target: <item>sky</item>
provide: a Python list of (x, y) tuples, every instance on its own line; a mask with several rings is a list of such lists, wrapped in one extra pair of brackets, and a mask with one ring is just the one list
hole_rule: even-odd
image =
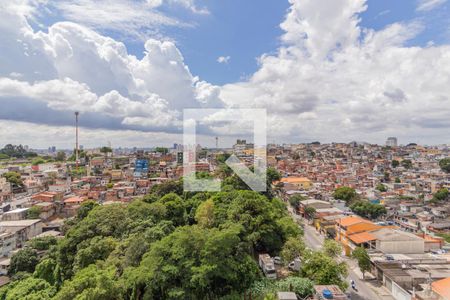
[[(111, 144), (116, 147), (148, 147), (182, 142), (183, 110), (195, 108), (267, 109), (267, 141), (279, 143), (367, 141), (382, 144), (388, 136), (397, 136), (400, 143), (450, 144), (450, 1), (442, 0), (258, 0), (240, 1), (236, 0), (13, 0), (0, 2), (0, 147), (8, 143), (28, 145), (35, 148), (74, 148), (74, 111), (80, 111), (80, 143), (88, 148)], [(221, 146), (229, 146), (239, 137), (251, 139), (251, 133), (241, 122), (219, 123), (209, 120), (205, 126), (199, 126), (198, 142), (208, 146), (215, 145), (215, 136), (219, 136)]]

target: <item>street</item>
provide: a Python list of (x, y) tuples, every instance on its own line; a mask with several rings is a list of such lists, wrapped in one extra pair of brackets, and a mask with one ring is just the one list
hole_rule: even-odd
[[(390, 295), (385, 295), (381, 296), (374, 292), (371, 287), (370, 288), (371, 283), (366, 281), (361, 280), (357, 273), (353, 270), (356, 266), (356, 262), (344, 256), (339, 257), (339, 261), (343, 261), (347, 264), (348, 270), (348, 274), (347, 281), (350, 285), (351, 280), (355, 280), (354, 281), (356, 285), (357, 291), (353, 290), (350, 286), (347, 292), (351, 295), (351, 299), (360, 300), (382, 300), (393, 299)], [(324, 236), (320, 235), (315, 229), (315, 228), (305, 222), (299, 215), (295, 214), (292, 208), (288, 204), (288, 209), (292, 216), (295, 221), (300, 220), (304, 223), (304, 239), (306, 246), (314, 250), (320, 250), (322, 247), (324, 239)]]

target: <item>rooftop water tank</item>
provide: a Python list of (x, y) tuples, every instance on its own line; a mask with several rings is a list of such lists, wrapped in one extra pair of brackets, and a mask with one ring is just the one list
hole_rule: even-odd
[(333, 299), (333, 295), (331, 291), (327, 289), (324, 289), (322, 293), (324, 298), (327, 299)]

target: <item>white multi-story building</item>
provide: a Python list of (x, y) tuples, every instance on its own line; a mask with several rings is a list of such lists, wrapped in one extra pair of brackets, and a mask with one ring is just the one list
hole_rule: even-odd
[(386, 141), (386, 146), (395, 147), (399, 146), (398, 145), (397, 138), (395, 137), (389, 137)]

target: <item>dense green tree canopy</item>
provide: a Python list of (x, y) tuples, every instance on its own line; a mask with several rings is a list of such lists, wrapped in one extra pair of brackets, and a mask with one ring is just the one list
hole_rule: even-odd
[(450, 173), (450, 156), (449, 158), (445, 158), (439, 161), (439, 165), (444, 172), (449, 173)]
[(31, 273), (34, 272), (35, 267), (38, 263), (37, 251), (29, 248), (25, 248), (20, 250), (12, 256), (8, 272), (9, 275), (13, 275), (19, 272), (27, 272)]
[(343, 186), (345, 187), (340, 187), (335, 190), (333, 194), (333, 197), (336, 199), (342, 200), (346, 202), (347, 203), (349, 203), (357, 198), (357, 194), (355, 190), (353, 188), (347, 187)]
[[(221, 297), (239, 297), (263, 277), (255, 257), (259, 252), (267, 252), (273, 255), (280, 255), (282, 249), (291, 251), (291, 257), (305, 248), (300, 240), (301, 232), (298, 226), (287, 213), (285, 204), (278, 199), (248, 190), (239, 190), (229, 187), (227, 191), (211, 193), (183, 193), (181, 181), (169, 181), (152, 189), (151, 194), (127, 204), (99, 205), (93, 201), (84, 202), (76, 217), (66, 222), (63, 238), (50, 240), (36, 239), (28, 243), (29, 248), (20, 251), (13, 257), (12, 274), (16, 273), (17, 280), (0, 291), (5, 298), (22, 293), (36, 294), (41, 299), (214, 299)], [(306, 279), (296, 279), (291, 282), (301, 294), (308, 294), (311, 282)], [(39, 261), (34, 249), (45, 250), (45, 256)], [(30, 282), (35, 282), (35, 288), (30, 290)]]
[(386, 208), (382, 205), (378, 204), (374, 204), (367, 201), (358, 201), (349, 206), (351, 207), (350, 208), (353, 212), (362, 217), (372, 219), (376, 219), (381, 216), (387, 213), (387, 212)]
[(2, 175), (6, 180), (14, 186), (16, 187), (20, 187), (23, 186), (23, 182), (20, 174), (16, 172), (10, 171), (11, 172), (7, 172)]

